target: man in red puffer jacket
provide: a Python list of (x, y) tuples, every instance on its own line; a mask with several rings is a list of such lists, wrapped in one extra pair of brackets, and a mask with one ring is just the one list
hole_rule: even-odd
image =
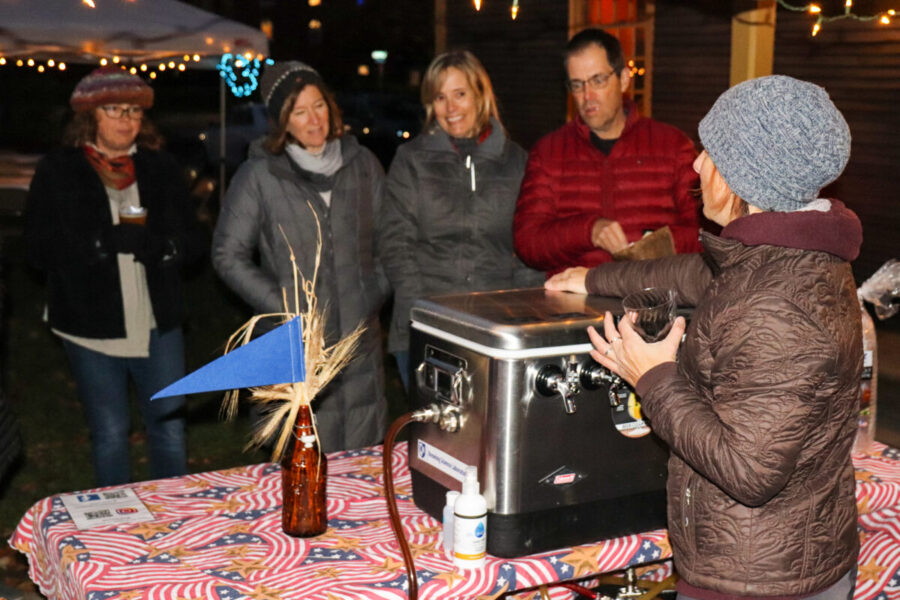
[(698, 201), (693, 191), (699, 187), (692, 165), (696, 152), (690, 139), (677, 128), (639, 115), (635, 104), (622, 96), (631, 83), (631, 72), (625, 65), (621, 46), (616, 38), (598, 29), (585, 29), (570, 40), (564, 53), (569, 87), (579, 114), (575, 119), (541, 139), (531, 150), (514, 217), (514, 240), (516, 252), (525, 263), (550, 275), (572, 266), (593, 266), (613, 260), (612, 254), (640, 239), (646, 232), (669, 226), (677, 253), (698, 252)]

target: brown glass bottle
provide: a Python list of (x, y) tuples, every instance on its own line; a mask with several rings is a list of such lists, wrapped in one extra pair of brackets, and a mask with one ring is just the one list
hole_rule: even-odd
[(326, 490), (327, 463), (325, 455), (320, 452), (312, 424), (312, 415), (309, 406), (300, 406), (289, 445), (281, 461), (283, 506), (282, 525), (284, 532), (294, 537), (311, 537), (324, 533), (327, 527)]

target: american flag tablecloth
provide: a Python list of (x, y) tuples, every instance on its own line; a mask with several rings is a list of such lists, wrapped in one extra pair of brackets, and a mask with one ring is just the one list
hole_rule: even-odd
[[(282, 534), (280, 523), (280, 467), (270, 463), (134, 484), (133, 488), (156, 517), (150, 522), (77, 530), (58, 497), (48, 497), (27, 511), (9, 543), (29, 557), (30, 575), (47, 597), (69, 600), (141, 599), (145, 600), (406, 599), (407, 580), (400, 553), (390, 528), (384, 495), (380, 446), (329, 455), (328, 531), (320, 537), (298, 540)], [(671, 555), (664, 529), (516, 559), (489, 558), (484, 569), (467, 572), (456, 570), (440, 549), (440, 523), (417, 509), (412, 502), (405, 443), (392, 453), (399, 509), (416, 564), (420, 599), (492, 599), (511, 591), (659, 560)], [(883, 598), (900, 599), (900, 451), (877, 444), (869, 457), (857, 457), (861, 550), (857, 599)], [(551, 590), (551, 598), (572, 597), (566, 589)], [(540, 597), (534, 591), (517, 597)]]

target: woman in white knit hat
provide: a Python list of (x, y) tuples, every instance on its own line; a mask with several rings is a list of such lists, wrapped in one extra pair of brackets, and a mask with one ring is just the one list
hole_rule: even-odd
[(547, 281), (546, 288), (619, 296), (650, 286), (675, 289), (682, 305), (695, 306), (689, 327), (680, 316), (664, 341), (647, 345), (626, 319), (605, 318), (603, 335), (590, 330), (594, 359), (633, 384), (654, 432), (669, 445), (668, 523), (681, 597), (705, 600), (739, 598), (852, 598), (858, 548), (854, 471), (850, 455), (854, 437), (862, 356), (860, 315), (850, 263), (858, 254), (863, 234), (858, 218), (838, 200), (820, 197), (820, 190), (839, 176), (850, 157), (850, 134), (847, 124), (822, 87), (785, 76), (770, 76), (744, 82), (723, 93), (700, 124), (699, 133), (705, 149), (693, 165), (700, 175), (704, 215), (724, 227), (720, 235), (700, 234), (706, 253), (659, 260), (571, 269)]

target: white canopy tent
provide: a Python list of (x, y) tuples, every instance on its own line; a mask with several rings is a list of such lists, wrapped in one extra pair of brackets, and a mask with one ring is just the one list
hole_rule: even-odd
[(80, 0), (0, 0), (0, 56), (11, 57), (27, 56), (37, 60), (46, 58), (84, 62), (95, 62), (100, 58), (118, 56), (127, 61), (140, 62), (197, 54), (204, 57), (217, 56), (227, 53), (268, 56), (268, 41), (261, 31), (175, 0), (93, 0), (97, 8), (92, 8)]
[[(268, 57), (268, 40), (262, 31), (175, 0), (93, 0), (94, 9), (82, 0), (0, 0), (0, 57), (9, 62), (19, 59), (32, 59), (37, 67), (51, 60), (58, 68), (59, 62), (98, 63), (103, 59), (134, 65), (146, 64), (150, 68), (158, 68), (157, 62), (174, 60), (188, 68), (214, 68), (221, 55), (228, 53), (256, 58)], [(225, 84), (223, 79), (220, 84), (220, 152), (224, 156), (225, 134)], [(224, 165), (220, 169), (220, 191), (224, 184)]]

